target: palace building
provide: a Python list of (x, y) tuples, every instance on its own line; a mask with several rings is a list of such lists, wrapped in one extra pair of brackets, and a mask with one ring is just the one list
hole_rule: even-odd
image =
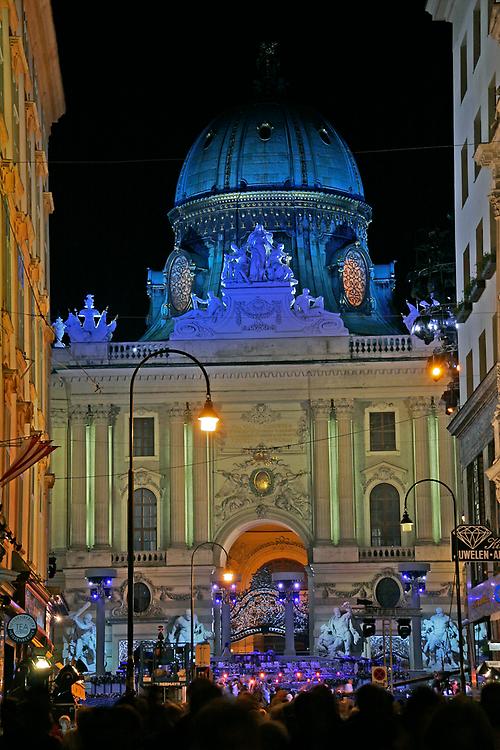
[[(454, 507), (446, 490), (431, 482), (421, 484), (407, 497), (413, 531), (400, 531), (406, 491), (419, 479), (438, 478), (457, 491), (454, 447), (440, 399), (444, 387), (431, 379), (427, 361), (433, 349), (409, 333), (393, 303), (394, 264), (374, 265), (369, 253), (368, 228), (372, 217), (354, 157), (340, 134), (316, 111), (290, 104), (266, 89), (258, 101), (228, 111), (210, 123), (195, 141), (182, 167), (170, 218), (176, 240), (162, 270), (148, 270), (149, 317), (141, 341), (112, 341), (114, 325), (101, 318), (90, 294), (81, 312), (56, 325), (58, 341), (53, 351), (52, 436), (61, 448), (53, 457), (55, 482), (51, 495), (52, 551), (57, 557), (58, 581), (71, 610), (59, 640), (65, 658), (86, 658), (89, 670), (115, 670), (126, 657), (129, 391), (133, 370), (144, 357), (167, 347), (195, 356), (206, 369), (220, 428), (209, 436), (199, 430), (197, 417), (206, 396), (201, 369), (182, 353), (153, 355), (137, 372), (134, 388), (134, 639), (154, 643), (161, 625), (167, 642), (176, 646), (189, 641), (191, 562), (194, 575), (196, 641), (208, 638), (214, 653), (259, 651), (316, 656), (377, 656), (383, 647), (381, 609), (412, 618), (412, 636), (394, 638), (395, 654), (415, 668), (457, 665), (453, 641), (422, 651), (427, 619), (449, 610), (453, 575), (449, 549)], [(374, 602), (375, 636), (364, 637), (359, 599)], [(235, 583), (214, 590), (213, 568), (225, 567), (227, 551)], [(89, 591), (105, 612), (94, 638), (92, 627), (99, 615)]]

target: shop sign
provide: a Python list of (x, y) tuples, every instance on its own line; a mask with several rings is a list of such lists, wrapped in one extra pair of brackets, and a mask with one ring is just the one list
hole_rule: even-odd
[(500, 576), (498, 575), (487, 579), (469, 590), (467, 595), (468, 605), (468, 619), (472, 622), (476, 621), (500, 611)]
[(452, 543), (453, 561), (458, 557), (459, 562), (490, 562), (500, 560), (500, 537), (498, 537), (487, 527), (483, 525), (462, 524), (456, 527), (452, 532)]
[(7, 625), (7, 635), (14, 643), (29, 643), (37, 633), (37, 624), (34, 618), (30, 614), (18, 614), (11, 618)]

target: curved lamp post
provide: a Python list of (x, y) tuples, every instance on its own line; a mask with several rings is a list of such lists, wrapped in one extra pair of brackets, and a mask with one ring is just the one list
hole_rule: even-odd
[[(217, 547), (221, 549), (226, 556), (226, 567), (228, 563), (229, 555), (227, 551), (222, 545), (217, 542), (211, 541), (205, 541), (198, 544), (193, 550), (191, 556), (190, 579), (190, 628), (190, 664), (189, 675), (192, 680), (194, 676), (195, 658), (194, 627), (195, 601), (194, 586), (194, 560), (197, 550), (204, 546), (209, 546), (212, 548)], [(232, 582), (234, 576), (229, 570), (223, 573), (224, 582), (228, 583)]]
[[(464, 647), (462, 623), (461, 594), (460, 571), (458, 556), (454, 549), (455, 565), (456, 593), (457, 605), (457, 620), (459, 644), (459, 660), (461, 689), (463, 694), (466, 695), (466, 682), (464, 664)], [(402, 530), (408, 532), (412, 530), (413, 526), (413, 522), (408, 514), (407, 505), (407, 500), (410, 492), (418, 485), (424, 482), (433, 482), (441, 485), (447, 489), (451, 496), (453, 502), (454, 514), (454, 528), (455, 532), (458, 524), (457, 504), (455, 495), (452, 490), (447, 484), (440, 480), (432, 478), (424, 478), (413, 483), (406, 493), (404, 501), (404, 509), (401, 524)], [(456, 545), (456, 535), (452, 535), (452, 545)]]
[(138, 363), (133, 372), (130, 383), (129, 420), (129, 459), (128, 482), (127, 521), (127, 653), (126, 692), (131, 695), (135, 692), (134, 677), (134, 661), (133, 650), (134, 622), (133, 592), (134, 586), (134, 480), (133, 457), (133, 423), (134, 401), (134, 385), (137, 374), (141, 367), (152, 358), (162, 355), (177, 354), (187, 357), (201, 369), (206, 382), (206, 402), (198, 418), (202, 430), (208, 432), (215, 431), (219, 419), (214, 410), (212, 403), (209, 378), (205, 368), (197, 358), (187, 352), (169, 347), (164, 347), (151, 352)]

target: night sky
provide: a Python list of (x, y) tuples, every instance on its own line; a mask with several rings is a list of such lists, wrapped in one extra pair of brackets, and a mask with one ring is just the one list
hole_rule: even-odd
[[(174, 241), (166, 214), (172, 208), (177, 177), (189, 147), (208, 122), (227, 107), (251, 99), (257, 53), (260, 41), (279, 41), (282, 74), (289, 84), (289, 98), (314, 106), (332, 123), (353, 150), (364, 183), (366, 199), (373, 209), (373, 221), (369, 231), (369, 249), (375, 263), (397, 259), (398, 291), (404, 300), (406, 274), (411, 267), (417, 230), (445, 222), (453, 207), (453, 166), (451, 25), (433, 22), (420, 1), (351, 4), (340, 12), (336, 6), (312, 5), (307, 13), (282, 4), (282, 12), (294, 16), (294, 20), (272, 19), (263, 6), (241, 6), (246, 12), (236, 21), (234, 4), (226, 14), (222, 5), (206, 6), (199, 14), (191, 3), (174, 15), (165, 2), (130, 4), (108, 0), (90, 11), (87, 4), (52, 0), (66, 100), (66, 113), (53, 128), (49, 147), (50, 183), (56, 209), (50, 220), (52, 320), (77, 306), (79, 310), (87, 293), (94, 293), (96, 307), (120, 315), (115, 339), (134, 340), (144, 332), (148, 301), (145, 290), (147, 268), (162, 269)], [(228, 31), (228, 18), (235, 18)]]

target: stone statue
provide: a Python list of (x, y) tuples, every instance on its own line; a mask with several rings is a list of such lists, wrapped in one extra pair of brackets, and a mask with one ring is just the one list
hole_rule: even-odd
[(65, 345), (62, 340), (65, 332), (65, 326), (63, 321), (61, 317), (58, 317), (52, 325), (56, 339), (54, 344), (54, 348), (65, 348)]
[(90, 606), (90, 602), (86, 602), (79, 610), (69, 613), (69, 618), (73, 623), (67, 628), (63, 636), (63, 658), (66, 662), (70, 662), (74, 659), (80, 659), (87, 665), (89, 673), (95, 671), (96, 661), (96, 641), (95, 624), (93, 621), (91, 612), (86, 611)]
[(424, 658), (424, 666), (430, 669), (443, 669), (458, 666), (458, 656), (459, 652), (458, 637), (458, 628), (448, 615), (444, 613), (442, 608), (438, 607), (430, 618), (423, 619), (421, 627), (422, 639), (422, 651)]
[(331, 658), (340, 653), (349, 656), (351, 652), (352, 645), (357, 644), (360, 638), (360, 634), (356, 630), (352, 621), (352, 612), (349, 604), (345, 604), (343, 608), (346, 610), (342, 613), (340, 608), (334, 607), (331, 619), (326, 623), (321, 626), (318, 642), (318, 652)]
[(232, 252), (224, 255), (224, 263), (221, 278), (222, 282), (243, 282), (248, 283), (249, 279), (249, 263), (246, 249), (243, 245), (240, 249), (234, 242), (230, 244)]
[(268, 281), (291, 281), (293, 277), (293, 273), (292, 270), (288, 264), (292, 257), (285, 252), (283, 243), (278, 243), (276, 247), (272, 247), (267, 260), (267, 268), (266, 272)]
[[(177, 645), (191, 643), (191, 614), (190, 609), (186, 609), (184, 614), (175, 618), (171, 629), (167, 636), (169, 642)], [(202, 623), (200, 623), (195, 612), (194, 621), (194, 643), (200, 643), (205, 641), (211, 637), (211, 633), (205, 629)]]
[(266, 268), (268, 256), (272, 249), (272, 234), (264, 229), (263, 225), (257, 223), (255, 228), (249, 236), (247, 243), (251, 258), (250, 263), (249, 279), (253, 282), (265, 281), (266, 277)]
[(307, 288), (303, 288), (302, 293), (296, 297), (293, 309), (306, 315), (316, 314), (320, 310), (324, 310), (324, 299), (322, 296), (314, 297), (310, 294), (310, 290)]

